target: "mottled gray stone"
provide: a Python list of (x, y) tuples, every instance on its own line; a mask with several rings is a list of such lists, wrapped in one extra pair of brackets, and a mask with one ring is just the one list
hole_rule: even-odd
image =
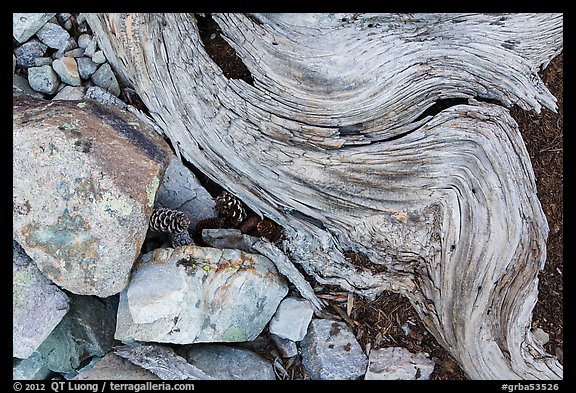
[(78, 58), (83, 56), (84, 54), (84, 49), (82, 48), (75, 48), (64, 53), (65, 58), (66, 57), (69, 57)]
[(428, 356), (427, 354), (419, 353), (414, 354), (405, 348), (399, 347), (390, 347), (372, 350), (370, 353), (368, 368), (365, 375), (365, 380), (428, 380), (434, 369), (435, 364)]
[(202, 232), (202, 240), (209, 246), (217, 248), (228, 248), (237, 249), (249, 252), (253, 251), (252, 248), (253, 244), (259, 240), (259, 238), (244, 234), (238, 229), (218, 228), (220, 229), (204, 229)]
[(57, 59), (53, 61), (52, 67), (57, 74), (63, 82), (69, 85), (74, 86), (80, 86), (81, 82), (76, 61), (76, 59), (71, 57), (62, 57), (64, 58)]
[(356, 380), (365, 374), (368, 361), (350, 328), (345, 323), (324, 319), (312, 319), (307, 334), (300, 344), (302, 363), (312, 379), (329, 380)]
[(271, 332), (270, 336), (273, 342), (274, 342), (282, 357), (286, 357), (287, 358), (292, 357), (298, 354), (298, 349), (296, 343), (294, 341), (280, 337), (272, 333)]
[(238, 250), (223, 250), (207, 247), (185, 246), (176, 248), (160, 248), (144, 255), (135, 265), (130, 283), (120, 295), (116, 338), (123, 341), (135, 340), (184, 344), (202, 342), (228, 342), (251, 341), (260, 334), (274, 313), (279, 303), (288, 290), (285, 280), (280, 276), (270, 260), (260, 255), (244, 253)]
[(226, 345), (216, 344), (195, 344), (190, 346), (186, 354), (186, 360), (193, 365), (212, 377), (223, 380), (274, 380), (276, 379), (272, 364), (255, 353), (249, 350)]
[[(91, 79), (94, 84), (108, 91), (112, 94), (118, 97), (120, 94), (120, 87), (118, 82), (115, 76), (109, 63), (106, 63), (102, 65), (92, 74)], [(94, 61), (94, 58), (91, 59)]]
[(83, 100), (85, 93), (85, 88), (82, 86), (72, 87), (74, 86), (64, 86), (51, 100)]
[(113, 105), (123, 109), (127, 107), (126, 103), (118, 98), (107, 91), (98, 86), (92, 86), (87, 89), (85, 95), (85, 99), (92, 99), (104, 105)]
[(70, 37), (65, 45), (64, 45), (59, 49), (52, 55), (53, 59), (58, 59), (64, 57), (66, 53), (78, 48), (75, 38), (71, 37)]
[[(98, 48), (97, 40), (93, 37), (86, 45), (84, 54), (87, 56), (91, 57), (94, 55)], [(83, 44), (84, 46), (84, 41)]]
[(56, 14), (54, 13), (13, 13), (13, 36), (19, 43), (23, 43), (33, 36), (49, 20)]
[(73, 372), (81, 366), (83, 362), (94, 356), (103, 356), (111, 350), (114, 345), (118, 344), (113, 338), (115, 326), (115, 316), (103, 301), (96, 297), (90, 296), (71, 295), (70, 310), (39, 348), (38, 351), (47, 367), (53, 371), (65, 374)]
[(41, 29), (36, 32), (38, 39), (49, 47), (56, 49), (60, 49), (65, 47), (69, 44), (70, 34), (63, 28), (59, 25), (55, 23), (47, 22)]
[(52, 65), (53, 59), (49, 57), (39, 57), (35, 59), (35, 66), (38, 67), (46, 65)]
[(100, 64), (102, 64), (106, 62), (106, 59), (104, 54), (103, 51), (99, 50), (93, 53), (95, 54), (92, 55), (92, 59), (95, 63)]
[(107, 297), (121, 291), (127, 284), (132, 265), (138, 256), (148, 228), (148, 220), (153, 208), (156, 192), (171, 155), (169, 147), (155, 131), (141, 122), (133, 115), (112, 106), (104, 107), (93, 101), (34, 101), (13, 97), (13, 236), (34, 260), (43, 274), (60, 286), (74, 293)]
[(76, 59), (78, 67), (78, 71), (81, 78), (83, 79), (87, 79), (97, 70), (98, 66), (97, 64), (92, 61), (89, 57), (80, 57)]
[(157, 380), (161, 379), (154, 374), (122, 358), (111, 352), (110, 352), (101, 359), (91, 368), (81, 372), (71, 379), (75, 380)]
[(79, 47), (85, 49), (88, 47), (91, 42), (93, 38), (91, 34), (83, 33), (85, 34), (81, 34), (77, 39), (77, 42)]
[(297, 342), (303, 339), (307, 332), (308, 326), (312, 318), (313, 312), (313, 308), (310, 302), (306, 299), (291, 297), (286, 297), (280, 304), (275, 314), (272, 318), (269, 324), (269, 331), (277, 336)]
[(28, 81), (32, 89), (39, 92), (49, 94), (54, 94), (57, 90), (60, 83), (58, 76), (50, 65), (46, 65), (38, 67), (32, 67), (28, 68)]
[(165, 172), (163, 179), (157, 194), (157, 203), (168, 208), (182, 211), (187, 215), (190, 220), (190, 228), (195, 228), (197, 223), (204, 218), (216, 217), (215, 203), (211, 195), (207, 192), (194, 175), (181, 161), (178, 157), (174, 156)]
[(42, 57), (46, 53), (47, 47), (46, 45), (35, 39), (32, 39), (19, 46), (15, 49), (14, 53), (16, 57), (16, 64), (21, 68), (26, 68), (36, 66), (35, 59)]
[(26, 359), (14, 359), (13, 364), (13, 380), (42, 380), (46, 378), (50, 375), (51, 371), (43, 362), (41, 355), (37, 352), (35, 352)]
[(13, 356), (22, 359), (29, 357), (42, 343), (50, 334), (69, 310), (69, 299), (62, 291), (42, 274), (34, 263), (17, 242), (13, 240)]

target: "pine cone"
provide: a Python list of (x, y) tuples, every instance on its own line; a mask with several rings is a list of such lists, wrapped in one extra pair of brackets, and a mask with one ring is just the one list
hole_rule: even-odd
[(241, 222), (245, 220), (247, 215), (245, 210), (241, 201), (233, 195), (226, 191), (224, 191), (215, 199), (217, 209), (221, 217), (225, 219), (235, 226), (240, 224)]
[(171, 233), (169, 234), (169, 238), (173, 248), (175, 248), (179, 246), (194, 245), (194, 243), (190, 236), (188, 230), (185, 230), (177, 234)]
[(255, 214), (251, 214), (247, 219), (243, 221), (239, 229), (240, 229), (243, 234), (248, 234), (257, 226), (258, 222), (260, 222), (261, 221), (259, 216)]
[(204, 229), (211, 229), (224, 228), (226, 223), (225, 224), (225, 219), (217, 217), (213, 217), (215, 218), (211, 218), (200, 220), (197, 224), (194, 232), (197, 236), (201, 236)]
[(272, 240), (275, 236), (277, 232), (277, 228), (275, 224), (271, 221), (267, 220), (260, 220), (256, 226), (255, 234), (255, 236), (264, 237), (270, 240)]
[(159, 232), (178, 234), (186, 230), (190, 224), (190, 221), (186, 215), (186, 214), (180, 211), (173, 210), (166, 208), (156, 208), (152, 213), (149, 223), (150, 229)]

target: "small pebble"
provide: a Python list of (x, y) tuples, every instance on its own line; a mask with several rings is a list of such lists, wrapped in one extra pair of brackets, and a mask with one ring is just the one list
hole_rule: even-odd
[(92, 75), (91, 79), (96, 86), (99, 86), (108, 91), (114, 95), (118, 97), (120, 94), (120, 87), (118, 82), (113, 72), (109, 63), (105, 63), (99, 67), (97, 71)]
[(98, 66), (97, 64), (92, 61), (89, 57), (80, 57), (76, 59), (78, 67), (78, 71), (81, 78), (83, 79), (87, 79), (97, 70)]
[(16, 57), (16, 61), (17, 65), (21, 68), (26, 68), (35, 66), (35, 59), (41, 57), (45, 54), (48, 46), (35, 39), (32, 39), (19, 46), (15, 49), (14, 53)]
[(65, 48), (68, 44), (70, 38), (70, 34), (63, 28), (58, 24), (47, 22), (36, 34), (39, 40), (51, 48), (58, 49)]
[(84, 99), (85, 89), (83, 86), (78, 86), (76, 87), (65, 85), (53, 98), (52, 100), (80, 100)]
[(79, 86), (81, 83), (80, 77), (78, 71), (77, 64), (75, 59), (71, 57), (64, 57), (59, 59), (54, 60), (52, 66), (55, 72), (59, 75), (63, 82), (69, 85), (74, 86)]
[(47, 65), (37, 67), (30, 67), (28, 70), (28, 81), (32, 89), (39, 92), (49, 94), (53, 94), (57, 91), (59, 84), (59, 79), (57, 75), (54, 71), (51, 66)]
[(100, 51), (96, 51), (92, 56), (92, 61), (93, 61), (98, 64), (102, 64), (106, 62), (106, 59), (102, 50), (98, 50)]
[(86, 49), (92, 40), (92, 36), (89, 34), (85, 33), (80, 35), (77, 40), (78, 46), (81, 48)]
[(84, 49), (82, 48), (75, 48), (64, 53), (64, 56), (67, 57), (72, 57), (76, 58), (80, 57), (84, 55)]
[(35, 66), (39, 67), (40, 66), (47, 65), (51, 65), (53, 61), (52, 58), (48, 57), (39, 57), (35, 59)]

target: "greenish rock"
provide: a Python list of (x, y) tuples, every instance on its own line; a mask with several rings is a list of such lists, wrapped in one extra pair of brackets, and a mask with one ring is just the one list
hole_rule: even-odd
[(13, 362), (13, 380), (43, 380), (47, 378), (52, 372), (43, 362), (41, 356), (38, 352), (34, 352), (32, 355), (25, 359), (19, 359), (15, 358)]
[(43, 275), (18, 243), (13, 240), (13, 305), (12, 309), (13, 319), (13, 356), (22, 359), (29, 358), (50, 334), (69, 310), (69, 301), (67, 295)]
[(114, 345), (119, 344), (114, 340), (115, 314), (107, 305), (105, 301), (93, 296), (71, 295), (71, 307), (68, 313), (38, 349), (44, 364), (53, 371), (64, 374), (73, 373), (80, 368), (94, 356), (102, 357), (111, 350)]
[(280, 275), (271, 261), (264, 256), (231, 249), (220, 249), (190, 245), (175, 248), (159, 248), (143, 255), (135, 265), (130, 284), (120, 294), (115, 337), (123, 342), (140, 341), (184, 344), (204, 342), (238, 342), (254, 340), (263, 330), (275, 312), (281, 300), (286, 296), (288, 289), (285, 279)]

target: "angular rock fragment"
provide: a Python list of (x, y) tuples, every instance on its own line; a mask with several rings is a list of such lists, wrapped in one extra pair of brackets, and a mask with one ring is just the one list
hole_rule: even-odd
[(57, 91), (60, 81), (57, 75), (49, 64), (37, 67), (32, 67), (28, 68), (28, 81), (32, 89), (38, 92), (49, 94), (53, 94)]
[(51, 48), (58, 49), (65, 48), (69, 44), (70, 34), (63, 28), (59, 25), (55, 23), (48, 22), (39, 30), (38, 30), (36, 34), (39, 40)]
[(280, 353), (282, 357), (292, 357), (298, 354), (298, 349), (296, 344), (294, 341), (287, 339), (281, 337), (271, 333), (270, 336)]
[(114, 339), (115, 316), (103, 301), (93, 296), (72, 295), (71, 300), (71, 307), (68, 313), (38, 349), (44, 363), (53, 371), (65, 374), (73, 372), (89, 359), (94, 356), (104, 356), (116, 343)]
[(182, 162), (178, 157), (174, 156), (171, 161), (165, 173), (157, 194), (157, 203), (167, 208), (184, 212), (190, 220), (190, 228), (193, 229), (200, 220), (216, 216), (215, 203), (211, 195), (207, 192), (194, 175)]
[(16, 241), (13, 242), (13, 356), (19, 358), (28, 358), (42, 343), (50, 334), (69, 310), (69, 301), (68, 296), (42, 274), (33, 262)]
[(331, 380), (356, 380), (365, 374), (368, 361), (360, 346), (356, 340), (353, 333), (345, 323), (324, 319), (312, 319), (306, 337), (301, 341), (300, 346), (302, 357), (302, 363), (312, 379)]
[(286, 297), (280, 304), (275, 314), (272, 318), (269, 324), (269, 331), (274, 334), (282, 338), (294, 341), (301, 341), (307, 333), (308, 326), (312, 318), (313, 312), (313, 308), (308, 300), (294, 297)]
[(275, 380), (276, 378), (272, 364), (252, 351), (227, 345), (217, 344), (195, 344), (190, 346), (186, 354), (186, 360), (193, 365), (208, 375), (216, 379), (225, 380)]
[(56, 14), (54, 13), (13, 13), (13, 36), (18, 42), (23, 43), (27, 41), (31, 37), (49, 20)]
[(13, 380), (42, 380), (48, 377), (52, 371), (43, 363), (41, 355), (37, 352), (35, 352), (26, 359), (20, 359), (14, 358), (13, 365)]
[[(102, 65), (92, 74), (91, 79), (94, 84), (108, 91), (112, 94), (116, 96), (120, 96), (120, 89), (119, 84), (115, 76), (109, 63), (106, 63)], [(92, 61), (98, 64), (93, 55)]]
[(36, 66), (36, 59), (41, 57), (45, 54), (48, 46), (35, 39), (33, 39), (24, 43), (16, 48), (14, 52), (16, 57), (16, 64), (21, 68), (26, 68)]
[(148, 219), (152, 211), (156, 192), (171, 155), (169, 147), (157, 134), (130, 114), (111, 106), (105, 107), (91, 101), (37, 101), (14, 95), (13, 129), (13, 236), (36, 262), (41, 272), (58, 285), (74, 293), (104, 297), (118, 293), (126, 286), (132, 265), (138, 255), (148, 229)]
[(428, 380), (434, 369), (435, 364), (425, 353), (418, 353), (414, 354), (405, 348), (399, 347), (389, 347), (372, 350), (370, 353), (368, 368), (365, 375), (365, 380)]
[(116, 333), (115, 337), (125, 342), (132, 340), (176, 343), (181, 344), (204, 342), (227, 342), (250, 341), (257, 337), (269, 321), (288, 289), (285, 280), (280, 276), (271, 261), (260, 255), (246, 253), (236, 250), (191, 246), (175, 248), (160, 248), (142, 256), (135, 266), (132, 278), (128, 286), (120, 295)]

